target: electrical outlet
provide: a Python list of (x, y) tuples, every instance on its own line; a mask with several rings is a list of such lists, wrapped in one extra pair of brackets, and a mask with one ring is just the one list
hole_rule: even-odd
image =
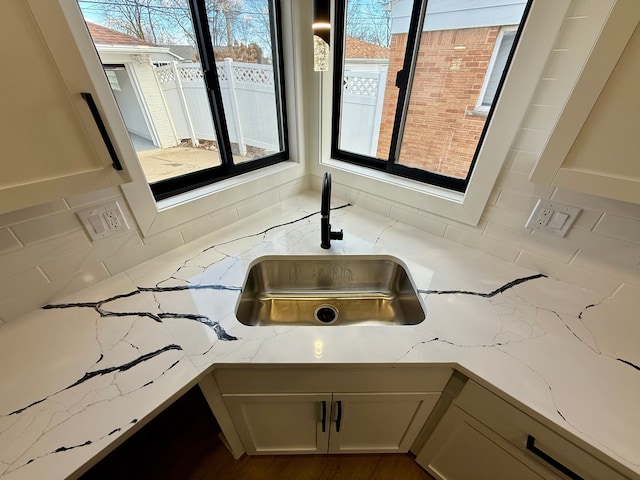
[(77, 215), (82, 222), (88, 234), (93, 241), (111, 237), (125, 231), (129, 231), (129, 227), (117, 200), (97, 206), (95, 206), (76, 212)]
[(524, 227), (551, 234), (555, 236), (564, 237), (582, 209), (550, 200), (538, 199), (533, 211)]

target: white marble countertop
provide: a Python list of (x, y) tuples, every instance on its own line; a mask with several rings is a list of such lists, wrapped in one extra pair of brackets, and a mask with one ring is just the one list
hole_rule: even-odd
[[(640, 343), (639, 300), (621, 292), (615, 301), (450, 242), (356, 207), (336, 208), (332, 213), (333, 229), (345, 229), (344, 241), (334, 241), (331, 250), (320, 249), (319, 194), (298, 196), (37, 311), (0, 327), (0, 477), (4, 479), (64, 478), (76, 475), (124, 440), (135, 424), (149, 419), (192, 385), (217, 363), (451, 363), (498, 393), (527, 407), (529, 412), (549, 425), (558, 426), (628, 476), (640, 479)], [(249, 327), (237, 322), (233, 311), (250, 261), (267, 254), (337, 255), (387, 253), (405, 261), (427, 307), (427, 320), (415, 326)]]

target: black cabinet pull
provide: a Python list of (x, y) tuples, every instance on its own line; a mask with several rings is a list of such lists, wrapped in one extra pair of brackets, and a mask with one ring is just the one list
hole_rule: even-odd
[(342, 403), (341, 401), (337, 401), (337, 409), (336, 428), (336, 432), (340, 432), (341, 423), (342, 419)]
[(561, 463), (557, 460), (552, 457), (535, 446), (535, 439), (532, 435), (528, 435), (527, 439), (526, 448), (534, 454), (556, 469), (561, 472), (569, 478), (573, 480), (584, 480), (583, 478)]
[(123, 168), (107, 131), (91, 93), (85, 92), (81, 92), (81, 96), (86, 102), (92, 114), (99, 131), (112, 160), (113, 167), (117, 170), (121, 171)]
[(326, 432), (326, 401), (322, 401), (321, 404), (321, 413), (322, 431), (323, 433)]

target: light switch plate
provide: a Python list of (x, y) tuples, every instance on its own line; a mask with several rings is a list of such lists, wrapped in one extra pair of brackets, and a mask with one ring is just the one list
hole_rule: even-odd
[(75, 212), (83, 224), (88, 234), (93, 241), (99, 240), (110, 237), (129, 230), (129, 226), (117, 201), (112, 201), (107, 203)]
[(555, 236), (564, 237), (582, 209), (577, 207), (549, 200), (542, 199), (538, 199), (533, 211), (524, 227), (544, 232)]

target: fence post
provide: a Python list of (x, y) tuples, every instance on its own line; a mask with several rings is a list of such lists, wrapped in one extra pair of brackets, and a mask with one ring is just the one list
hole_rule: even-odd
[(382, 116), (385, 92), (387, 72), (388, 67), (380, 67), (377, 79), (376, 98), (376, 102), (374, 114), (373, 129), (370, 150), (370, 155), (376, 158)]
[(177, 66), (177, 62), (173, 61), (171, 64), (172, 69), (176, 83), (177, 92), (181, 107), (184, 114), (191, 140), (194, 147), (199, 147), (199, 142), (196, 135), (191, 117), (189, 111), (185, 95), (184, 94), (181, 78)]
[(224, 112), (227, 113), (231, 113), (234, 123), (237, 135), (237, 142), (239, 150), (239, 154), (245, 157), (247, 152), (242, 129), (237, 97), (235, 89), (235, 79), (234, 77), (231, 58), (224, 58), (224, 65), (227, 71), (227, 76), (229, 83), (229, 94), (231, 106), (231, 112)]

